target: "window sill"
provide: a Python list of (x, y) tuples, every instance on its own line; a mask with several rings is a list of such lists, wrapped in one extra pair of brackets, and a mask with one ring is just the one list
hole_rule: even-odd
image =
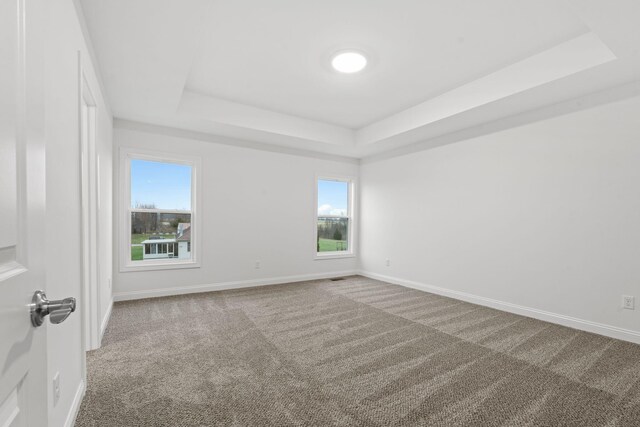
[(195, 261), (183, 261), (169, 262), (171, 261), (158, 262), (148, 261), (150, 262), (140, 261), (139, 263), (133, 264), (127, 264), (120, 267), (120, 272), (124, 273), (128, 272), (151, 271), (162, 270), (179, 269), (183, 269), (200, 268), (200, 263)]
[(331, 259), (348, 258), (354, 258), (357, 256), (353, 253), (346, 253), (330, 252), (326, 252), (322, 254), (316, 254), (314, 259), (317, 260)]

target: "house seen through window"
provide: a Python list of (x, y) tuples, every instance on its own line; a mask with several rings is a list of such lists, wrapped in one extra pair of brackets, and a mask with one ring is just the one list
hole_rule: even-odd
[(351, 216), (351, 195), (350, 182), (342, 180), (318, 179), (317, 186), (318, 197), (317, 204), (317, 229), (316, 244), (318, 254), (325, 253), (344, 253), (351, 252), (351, 244), (350, 239), (352, 223)]
[(183, 164), (135, 159), (130, 159), (130, 166), (130, 245), (131, 261), (143, 261), (150, 260), (157, 261), (173, 259), (184, 260), (191, 260), (192, 202), (192, 166)]

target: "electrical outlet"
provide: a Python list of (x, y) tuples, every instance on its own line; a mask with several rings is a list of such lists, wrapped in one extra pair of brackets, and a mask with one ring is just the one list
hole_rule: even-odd
[(53, 396), (54, 406), (58, 403), (60, 396), (60, 373), (58, 372), (57, 371), (53, 378)]
[(259, 260), (255, 262), (255, 269), (260, 269), (261, 267), (261, 263)]
[(635, 297), (633, 296), (623, 295), (622, 298), (622, 307), (625, 309), (634, 310), (635, 308)]
[(111, 290), (112, 286), (112, 279), (110, 276), (108, 279), (108, 289)]
[(385, 264), (387, 267), (390, 267), (391, 262), (390, 259), (386, 259)]

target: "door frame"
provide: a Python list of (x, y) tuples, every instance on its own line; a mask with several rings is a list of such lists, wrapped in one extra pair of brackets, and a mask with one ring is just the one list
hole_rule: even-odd
[(97, 153), (96, 136), (96, 113), (97, 103), (86, 74), (81, 52), (78, 52), (79, 82), (79, 130), (80, 152), (79, 166), (80, 170), (81, 222), (82, 226), (81, 239), (82, 301), (83, 348), (87, 351), (99, 348), (101, 344), (100, 292), (100, 263), (99, 250), (100, 236), (98, 224), (100, 223), (99, 210), (100, 197), (99, 172), (99, 158)]

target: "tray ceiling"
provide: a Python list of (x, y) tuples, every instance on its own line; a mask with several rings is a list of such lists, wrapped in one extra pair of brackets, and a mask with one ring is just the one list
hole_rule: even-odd
[[(522, 1), (504, 0), (378, 1), (366, 0), (309, 2), (296, 0), (234, 1), (187, 0), (179, 2), (148, 0), (82, 0), (82, 6), (114, 117), (267, 144), (353, 157), (364, 157), (504, 119), (638, 81), (640, 72), (640, 6), (632, 1)], [(332, 54), (343, 49), (358, 49), (366, 54), (369, 64), (362, 73), (341, 74), (329, 67)], [(587, 98), (579, 107), (591, 106)]]

